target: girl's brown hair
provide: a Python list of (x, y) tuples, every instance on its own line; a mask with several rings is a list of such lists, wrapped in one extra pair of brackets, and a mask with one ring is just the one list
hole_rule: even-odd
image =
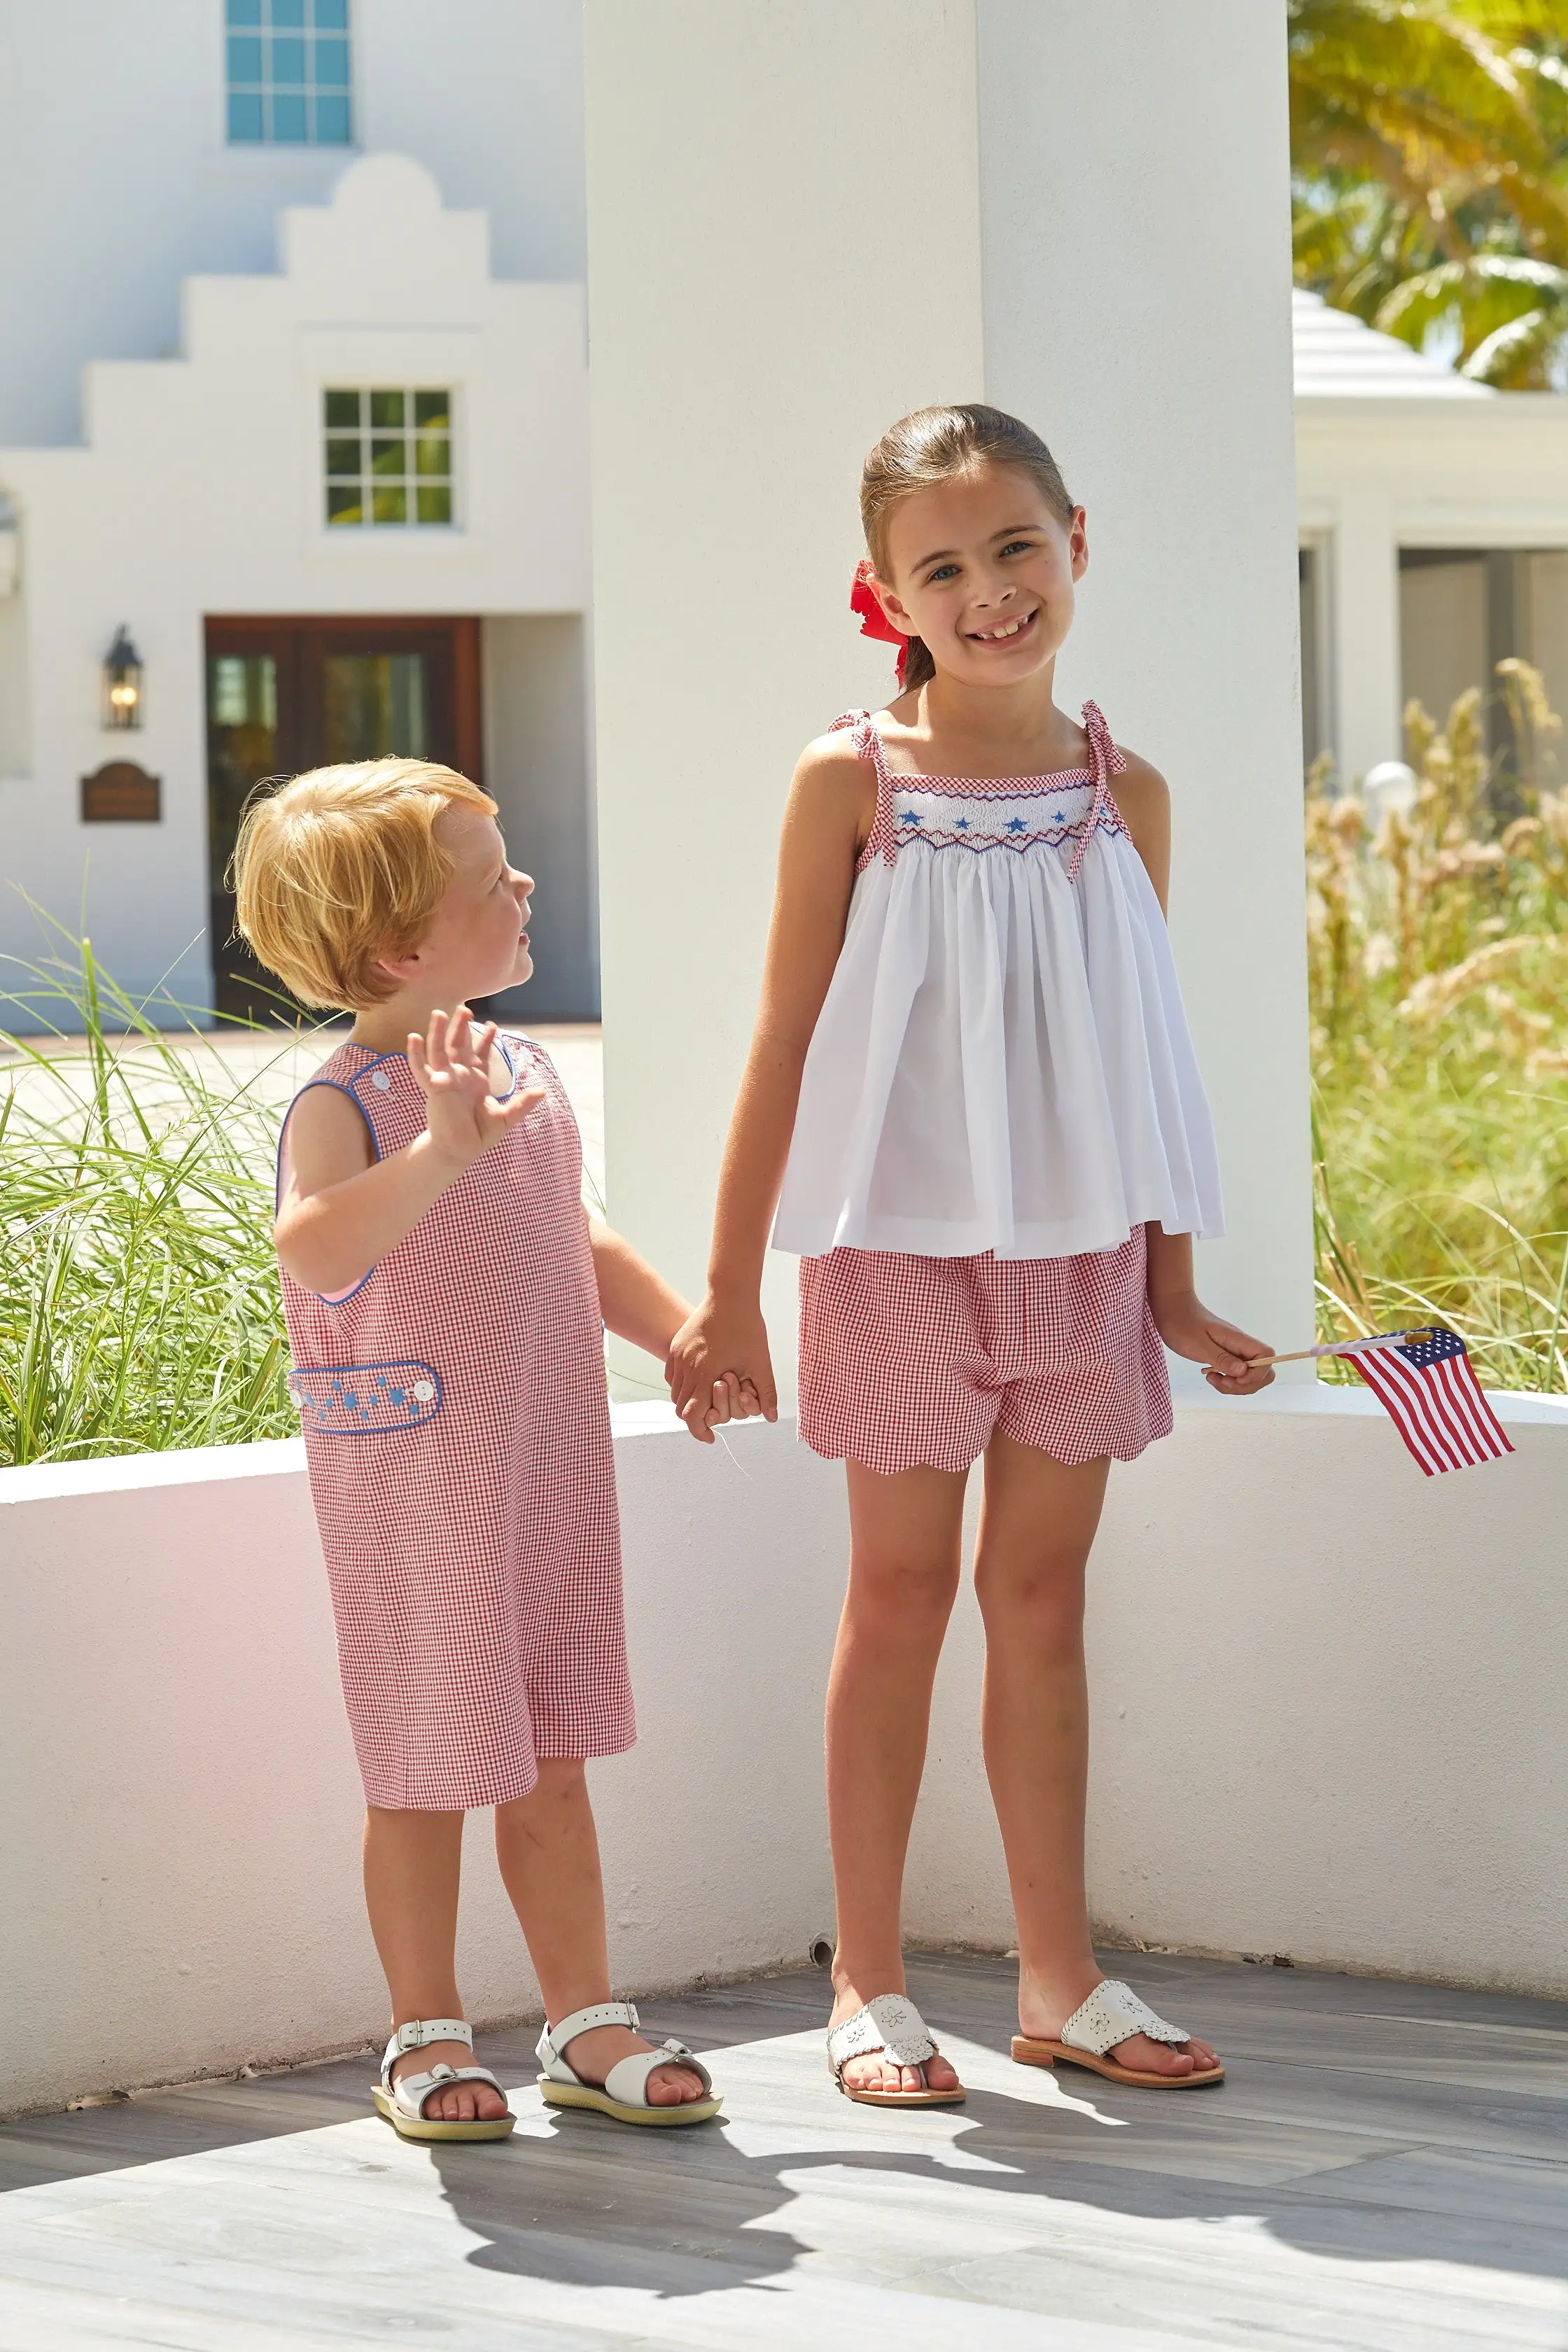
[[(860, 510), (867, 548), (878, 577), (888, 578), (887, 530), (893, 509), (907, 495), (989, 466), (1010, 467), (1028, 477), (1064, 527), (1070, 527), (1075, 506), (1050, 450), (1026, 423), (984, 403), (929, 406), (911, 413), (889, 428), (864, 462), (860, 486)], [(934, 675), (934, 663), (922, 639), (910, 637), (901, 673), (905, 690), (920, 687)]]

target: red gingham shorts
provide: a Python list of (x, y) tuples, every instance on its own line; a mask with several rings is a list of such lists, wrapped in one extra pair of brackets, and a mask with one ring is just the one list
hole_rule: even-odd
[(959, 1472), (972, 1466), (996, 1428), (1069, 1465), (1107, 1456), (1129, 1461), (1172, 1430), (1173, 1417), (1166, 1360), (1146, 1299), (1146, 1232), (1139, 1224), (1119, 1250), (1058, 1258), (998, 1261), (991, 1254), (951, 1258), (839, 1248), (800, 1264), (799, 1415), (801, 1434), (815, 1451), (891, 1475), (917, 1464)]

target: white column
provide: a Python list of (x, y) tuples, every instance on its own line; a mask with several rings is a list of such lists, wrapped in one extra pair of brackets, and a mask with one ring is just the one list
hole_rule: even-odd
[(1331, 630), (1333, 651), (1332, 706), (1336, 723), (1331, 740), (1341, 776), (1351, 783), (1379, 761), (1402, 757), (1398, 551), (1392, 501), (1371, 476), (1357, 476), (1342, 499), (1331, 545)]
[[(978, 396), (982, 370), (973, 5), (963, 0), (586, 0), (586, 56), (598, 770), (608, 1199), (611, 1216), (683, 1288), (700, 1291), (721, 1141), (753, 1016), (782, 801), (797, 752), (846, 706), (886, 698), (888, 654), (858, 638), (847, 595), (860, 545), (856, 500), (860, 458), (890, 420), (925, 400)], [(781, 1372), (793, 1361), (794, 1269), (775, 1260), (767, 1299)]]
[(1191, 0), (1164, 10), (1133, 0), (979, 0), (979, 90), (987, 395), (1043, 432), (1089, 513), (1092, 565), (1062, 667), (1063, 698), (1100, 700), (1116, 737), (1149, 757), (1171, 780), (1176, 824), (1172, 918), (1181, 974), (1219, 1129), (1230, 1238), (1199, 1255), (1205, 1296), (1287, 1348), (1311, 1338), (1311, 1246), (1305, 989), (1284, 12), (1275, 0)]

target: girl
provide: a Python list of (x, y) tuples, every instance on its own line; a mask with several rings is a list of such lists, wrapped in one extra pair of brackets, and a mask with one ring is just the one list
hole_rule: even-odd
[[(389, 1984), (394, 2028), (374, 2100), (403, 2137), (426, 2140), (504, 2137), (514, 2121), (494, 2074), (474, 2064), (453, 1971), (463, 1811), (493, 1806), (498, 1858), (547, 2003), (541, 2083), (551, 2103), (595, 2106), (627, 2123), (694, 2124), (718, 2112), (708, 2071), (678, 2042), (650, 2049), (632, 2005), (610, 1999), (602, 1885), (583, 1760), (633, 1745), (602, 1324), (662, 1356), (688, 1307), (616, 1234), (584, 1215), (579, 1133), (548, 1056), (522, 1037), (474, 1027), (467, 1000), (528, 980), (530, 877), (509, 866), (490, 799), (456, 772), (414, 760), (388, 760), (309, 772), (250, 806), (236, 856), (239, 926), (259, 958), (306, 1003), (353, 1010), (354, 1027), (289, 1110), (280, 1142), (277, 1240), (298, 1404), (335, 1612), (345, 1697), (367, 1798), (363, 1873), (372, 1928)], [(698, 1437), (756, 1403), (723, 1381), (687, 1422)]]
[(938, 1656), (957, 1585), (964, 1484), (977, 1456), (986, 1461), (975, 1579), (987, 1636), (983, 1742), (1018, 1920), (1020, 2062), (1068, 2059), (1129, 2083), (1174, 2088), (1222, 2079), (1215, 2052), (1100, 1976), (1089, 1937), (1082, 1871), (1089, 1724), (1082, 1644), (1084, 1573), (1112, 1459), (1131, 1459), (1173, 1426), (1164, 1348), (1201, 1363), (1221, 1393), (1249, 1394), (1273, 1376), (1247, 1360), (1268, 1350), (1198, 1303), (1191, 1239), (1221, 1230), (1215, 1150), (1163, 927), (1170, 835), (1167, 786), (1148, 761), (1117, 750), (1092, 703), (1077, 725), (1054, 702), (1055, 665), (1088, 561), (1086, 524), (1044, 443), (1016, 418), (975, 405), (921, 410), (892, 427), (866, 461), (860, 497), (868, 552), (852, 600), (870, 632), (901, 643), (900, 694), (885, 710), (844, 718), (803, 754), (788, 803), (762, 1006), (723, 1162), (707, 1298), (678, 1336), (668, 1366), (678, 1403), (691, 1407), (731, 1365), (777, 1411), (758, 1286), (766, 1242), (801, 1254), (801, 1433), (819, 1454), (847, 1460), (853, 1558), (828, 1693), (826, 1770), (838, 1916), (828, 2063), (847, 2096), (877, 2105), (956, 2103), (963, 2089), (904, 1993), (899, 1902)]

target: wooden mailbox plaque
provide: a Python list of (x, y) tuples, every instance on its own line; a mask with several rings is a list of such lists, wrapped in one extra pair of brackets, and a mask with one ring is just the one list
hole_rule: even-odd
[(161, 781), (130, 761), (111, 761), (80, 780), (81, 803), (80, 814), (82, 823), (156, 823), (161, 821)]

